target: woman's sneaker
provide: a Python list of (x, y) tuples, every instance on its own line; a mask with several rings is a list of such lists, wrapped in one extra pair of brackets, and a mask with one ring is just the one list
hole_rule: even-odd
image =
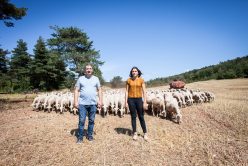
[(137, 140), (138, 136), (136, 131), (133, 136), (133, 140)]
[(144, 140), (147, 141), (148, 141), (148, 136), (146, 132), (144, 135)]

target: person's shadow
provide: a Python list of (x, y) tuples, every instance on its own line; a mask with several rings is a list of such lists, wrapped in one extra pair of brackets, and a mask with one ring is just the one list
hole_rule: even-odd
[(132, 134), (132, 130), (127, 128), (116, 128), (114, 129), (118, 134), (122, 134), (131, 136)]
[[(72, 129), (70, 132), (71, 135), (77, 137), (78, 135), (78, 129)], [(88, 130), (84, 129), (84, 135), (82, 136), (87, 136), (87, 131)]]

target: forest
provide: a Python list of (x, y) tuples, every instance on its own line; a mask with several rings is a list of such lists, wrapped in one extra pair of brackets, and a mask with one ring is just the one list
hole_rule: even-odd
[(166, 85), (170, 83), (171, 81), (176, 80), (180, 80), (185, 82), (186, 83), (190, 83), (198, 81), (202, 81), (214, 79), (216, 80), (227, 79), (244, 78), (248, 78), (248, 55), (247, 55), (243, 57), (240, 57), (222, 62), (216, 65), (207, 66), (199, 69), (195, 69), (187, 72), (172, 76), (153, 79), (148, 81), (147, 84), (148, 87)]

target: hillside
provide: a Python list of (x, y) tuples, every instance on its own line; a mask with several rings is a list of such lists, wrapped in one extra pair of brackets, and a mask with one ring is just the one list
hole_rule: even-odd
[[(247, 119), (248, 115), (248, 79), (232, 79), (228, 80), (214, 80), (196, 82), (186, 85), (186, 88), (206, 90), (213, 92), (216, 96), (215, 102), (209, 103), (205, 103), (191, 106), (182, 109), (183, 122), (179, 125), (168, 120), (147, 115), (145, 115), (150, 141), (148, 142), (144, 141), (139, 123), (138, 126), (139, 137), (137, 141), (133, 141), (131, 135), (131, 124), (130, 115), (120, 118), (116, 116), (110, 115), (105, 118), (97, 115), (95, 125), (95, 139), (92, 143), (86, 140), (80, 145), (76, 144), (76, 138), (75, 134), (77, 131), (78, 117), (67, 112), (62, 114), (32, 111), (30, 106), (31, 102), (30, 97), (20, 96), (9, 97), (0, 96), (3, 105), (0, 109), (0, 165), (119, 165), (138, 165), (142, 166), (169, 165), (173, 166), (182, 165), (247, 165), (248, 161), (248, 123)], [(167, 86), (157, 88), (162, 89), (169, 88)]]
[(179, 79), (185, 81), (186, 83), (190, 83), (192, 82), (208, 80), (213, 79), (218, 79), (216, 80), (225, 79), (244, 78), (248, 78), (248, 56), (243, 56), (245, 57), (239, 57), (232, 60), (225, 61), (220, 63), (216, 65), (207, 66), (200, 69), (195, 69), (187, 72), (172, 76), (153, 79), (146, 82), (148, 87), (166, 85), (175, 79)]

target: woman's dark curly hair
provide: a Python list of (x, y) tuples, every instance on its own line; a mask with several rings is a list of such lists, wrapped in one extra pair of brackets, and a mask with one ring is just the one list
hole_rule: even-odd
[(139, 78), (142, 74), (142, 73), (138, 68), (134, 66), (133, 68), (132, 66), (132, 70), (131, 68), (129, 76), (132, 77), (133, 77), (132, 72), (133, 69), (135, 69), (139, 72), (138, 73)]

